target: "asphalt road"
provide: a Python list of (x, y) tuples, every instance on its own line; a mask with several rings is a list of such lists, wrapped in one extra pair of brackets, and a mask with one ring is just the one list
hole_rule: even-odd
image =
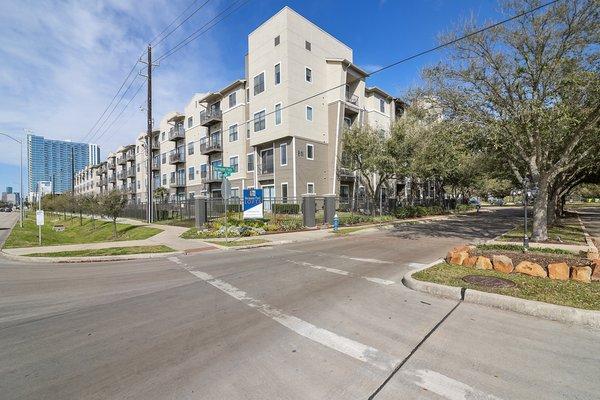
[(471, 304), (452, 301), (409, 290), (399, 282), (406, 272), (442, 257), (451, 246), (483, 237), (493, 237), (512, 226), (520, 212), (507, 209), (435, 222), (399, 225), (393, 230), (276, 247), (233, 251), (222, 251), (135, 262), (80, 264), (28, 265), (0, 262), (0, 398), (7, 399), (366, 399), (512, 399), (597, 399), (599, 394), (600, 332), (589, 328), (555, 322)]

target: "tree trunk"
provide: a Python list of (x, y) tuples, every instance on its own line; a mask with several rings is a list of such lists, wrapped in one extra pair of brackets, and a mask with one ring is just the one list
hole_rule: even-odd
[(117, 238), (117, 227), (116, 218), (113, 218), (113, 230), (114, 238)]
[(547, 209), (547, 217), (548, 215), (547, 222), (550, 227), (551, 226), (555, 224), (557, 215), (557, 207), (558, 195), (556, 191), (552, 191), (549, 195)]
[(547, 224), (548, 220), (548, 179), (545, 177), (539, 179), (538, 186), (538, 193), (533, 205), (533, 228), (532, 241), (541, 242), (548, 240)]
[(80, 210), (79, 216), (80, 222), (80, 226), (81, 226), (83, 225), (82, 220), (82, 213)]

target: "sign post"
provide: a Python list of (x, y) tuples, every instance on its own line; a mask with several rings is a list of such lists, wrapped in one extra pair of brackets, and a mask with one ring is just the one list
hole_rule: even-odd
[(42, 210), (37, 210), (36, 213), (36, 224), (38, 227), (38, 240), (40, 247), (42, 243), (41, 228), (44, 224), (44, 211)]
[(228, 202), (230, 194), (230, 186), (227, 178), (234, 172), (234, 168), (230, 166), (228, 167), (219, 165), (214, 167), (215, 171), (222, 173), (222, 186), (221, 188), (223, 196), (224, 203), (225, 225), (225, 234), (226, 244), (228, 241), (228, 225), (227, 220)]

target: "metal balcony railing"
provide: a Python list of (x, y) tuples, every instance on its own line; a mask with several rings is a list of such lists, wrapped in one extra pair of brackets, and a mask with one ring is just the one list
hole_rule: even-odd
[(175, 141), (178, 140), (185, 139), (185, 131), (183, 127), (183, 125), (177, 125), (175, 126), (170, 128), (169, 133), (169, 140)]
[(124, 155), (122, 156), (117, 157), (117, 164), (121, 165), (126, 163), (127, 161)]
[(170, 179), (169, 184), (170, 187), (173, 188), (185, 187), (186, 186), (186, 182), (185, 175), (179, 175), (174, 178)]
[(201, 179), (203, 183), (220, 182), (223, 178), (222, 173), (212, 169), (213, 168), (209, 168), (205, 171), (201, 171)]
[(125, 157), (126, 161), (131, 161), (135, 160), (135, 152), (132, 150), (130, 150), (126, 152)]
[(212, 109), (214, 110), (209, 110), (205, 113), (201, 113), (200, 118), (200, 124), (203, 126), (210, 126), (217, 123), (222, 122), (222, 111), (219, 109)]
[(257, 165), (258, 174), (273, 174), (274, 172), (274, 163), (262, 162)]
[(358, 105), (358, 99), (359, 99), (357, 95), (351, 95), (353, 94), (346, 93), (346, 102), (350, 103), (354, 105)]
[(108, 161), (107, 164), (108, 169), (114, 169), (116, 168), (116, 164), (114, 158), (112, 161)]
[(172, 164), (182, 163), (185, 162), (185, 152), (183, 151), (175, 151), (169, 155), (169, 163)]
[(127, 169), (127, 177), (132, 178), (134, 178), (136, 174), (136, 170), (135, 167), (131, 167)]
[(200, 151), (202, 155), (207, 155), (211, 153), (218, 152), (222, 151), (222, 135), (217, 135), (206, 139), (208, 138), (203, 138), (200, 143)]

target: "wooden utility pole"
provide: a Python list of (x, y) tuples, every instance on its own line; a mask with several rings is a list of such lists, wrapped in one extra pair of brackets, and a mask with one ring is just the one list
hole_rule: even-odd
[(152, 192), (153, 194), (152, 186), (153, 182), (152, 159), (152, 132), (153, 128), (152, 109), (152, 48), (149, 43), (147, 50), (147, 108), (147, 134), (146, 138), (147, 170), (147, 222), (149, 223), (153, 222), (153, 205), (152, 201), (153, 199)]

